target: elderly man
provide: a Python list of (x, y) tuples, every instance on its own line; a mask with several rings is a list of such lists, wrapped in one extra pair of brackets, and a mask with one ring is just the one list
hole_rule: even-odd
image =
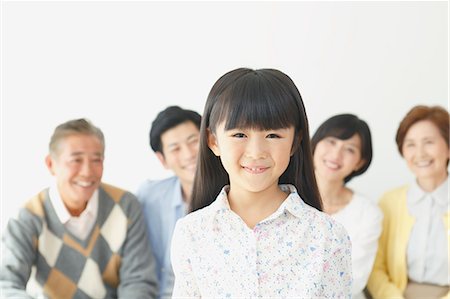
[(157, 281), (154, 259), (148, 242), (140, 205), (135, 196), (128, 192), (101, 182), (103, 170), (104, 148), (104, 137), (102, 131), (84, 119), (76, 119), (59, 125), (55, 130), (50, 142), (46, 165), (55, 179), (55, 183), (29, 200), (20, 211), (17, 219), (11, 219), (3, 236), (2, 243), (2, 261), (0, 275), (1, 295), (7, 298), (30, 298), (25, 289), (33, 266), (36, 267), (35, 279), (41, 290), (37, 297), (60, 298), (153, 298), (157, 296)]

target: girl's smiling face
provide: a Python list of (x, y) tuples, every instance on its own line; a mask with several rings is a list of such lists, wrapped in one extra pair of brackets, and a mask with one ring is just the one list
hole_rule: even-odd
[(278, 181), (280, 177), (288, 167), (292, 151), (295, 131), (294, 127), (272, 130), (238, 129), (225, 130), (225, 122), (221, 122), (217, 127), (215, 133), (209, 132), (208, 139), (208, 145), (215, 155), (220, 157), (222, 164), (229, 176), (230, 182), (230, 189), (235, 193), (258, 193), (266, 191), (278, 190)]

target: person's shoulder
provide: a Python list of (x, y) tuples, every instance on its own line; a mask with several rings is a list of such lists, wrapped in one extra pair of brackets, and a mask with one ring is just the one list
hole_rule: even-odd
[(179, 180), (177, 176), (172, 176), (167, 178), (159, 180), (145, 180), (139, 185), (138, 190), (136, 194), (140, 202), (147, 201), (152, 201), (156, 200), (160, 198), (159, 194), (167, 194), (168, 191), (172, 191)]
[(353, 208), (351, 215), (354, 217), (354, 225), (361, 230), (366, 230), (370, 228), (381, 228), (380, 224), (383, 218), (383, 214), (380, 208), (376, 202), (367, 196), (363, 194), (358, 192), (354, 192), (353, 198), (351, 204)]
[(364, 217), (372, 215), (371, 219), (372, 218), (376, 217), (377, 218), (382, 217), (382, 213), (376, 202), (364, 194), (363, 194), (359, 192), (354, 192), (352, 203), (357, 211), (360, 212), (360, 215), (364, 215)]
[(342, 241), (345, 239), (348, 239), (348, 234), (344, 226), (329, 215), (314, 208), (306, 204), (305, 205), (305, 213), (304, 213), (308, 220), (311, 229), (316, 230), (320, 234), (327, 238), (337, 238)]
[(45, 212), (44, 203), (44, 202), (48, 196), (48, 188), (41, 191), (33, 196), (27, 200), (22, 208), (26, 210), (32, 214), (39, 217), (44, 217)]
[(402, 201), (406, 201), (406, 197), (409, 186), (410, 185), (405, 185), (389, 190), (382, 195), (379, 201), (379, 206), (383, 209), (392, 208)]
[(179, 224), (183, 226), (194, 229), (206, 229), (210, 226), (207, 224), (212, 224), (214, 219), (217, 212), (213, 205), (209, 205), (201, 209), (191, 212), (186, 215), (178, 220)]
[[(112, 185), (108, 184), (102, 182), (99, 189), (99, 202), (98, 200), (99, 208), (99, 213), (113, 213), (114, 217), (126, 217), (130, 219), (138, 219), (142, 211), (141, 205), (135, 195), (129, 191)], [(119, 214), (118, 211), (122, 211)]]
[(188, 214), (184, 217), (186, 222), (191, 223), (203, 222), (204, 221), (208, 219), (214, 218), (214, 216), (216, 213), (214, 207), (211, 205), (207, 206), (195, 211)]
[[(136, 209), (140, 209), (140, 205), (135, 195), (129, 191), (109, 184), (102, 182), (100, 186), (99, 198), (106, 198), (113, 201), (114, 203), (119, 205), (123, 208), (130, 207)], [(101, 204), (101, 201), (98, 202)]]
[(214, 215), (216, 213), (211, 213), (210, 205), (201, 209), (189, 213), (183, 217), (177, 220), (174, 231), (172, 239), (172, 250), (185, 252), (190, 250), (190, 248), (194, 248), (203, 245), (198, 245), (206, 241), (207, 243), (209, 233), (214, 229), (213, 223)]
[(46, 201), (48, 198), (48, 189), (45, 189), (26, 200), (24, 204), (19, 208), (17, 212), (13, 214), (8, 221), (8, 224), (6, 228), (7, 231), (14, 231), (17, 233), (23, 234), (23, 236), (38, 236), (41, 232), (43, 223), (47, 221), (48, 217), (52, 217), (47, 214)]
[(171, 176), (166, 178), (158, 180), (150, 180), (148, 179), (141, 183), (139, 189), (144, 189), (149, 190), (162, 187), (165, 188), (170, 188), (180, 180), (177, 176)]
[(100, 185), (100, 189), (104, 192), (105, 192), (107, 196), (111, 197), (114, 201), (119, 202), (124, 196), (133, 198), (134, 197), (135, 197), (132, 193), (126, 190), (109, 184), (102, 182)]
[(344, 225), (339, 222), (326, 213), (315, 210), (317, 211), (316, 216), (318, 225), (316, 226), (321, 228), (320, 232), (323, 238), (328, 241), (335, 246), (351, 247), (350, 242), (350, 238), (348, 233)]
[(381, 200), (385, 198), (398, 198), (398, 197), (403, 195), (406, 194), (407, 191), (409, 187), (409, 185), (402, 185), (402, 186), (391, 189), (382, 194)]

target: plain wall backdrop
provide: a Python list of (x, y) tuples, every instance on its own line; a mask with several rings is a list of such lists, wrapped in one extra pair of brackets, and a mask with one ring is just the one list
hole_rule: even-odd
[(1, 116), (1, 174), (2, 232), (8, 220), (26, 200), (50, 184), (53, 180), (44, 163), (50, 137), (56, 125), (73, 118), (86, 117), (103, 130), (106, 138), (104, 181), (132, 191), (145, 179), (159, 179), (170, 175), (159, 163), (148, 145), (148, 133), (151, 122), (159, 111), (170, 105), (176, 105), (202, 112), (207, 95), (214, 82), (226, 72), (239, 67), (280, 69), (292, 78), (302, 94), (309, 118), (311, 133), (327, 118), (338, 113), (353, 113), (367, 121), (372, 131), (374, 148), (374, 159), (367, 173), (353, 180), (350, 186), (375, 200), (388, 189), (410, 182), (413, 178), (397, 151), (394, 138), (399, 123), (409, 109), (418, 104), (448, 106), (448, 2), (442, 2), (130, 2), (30, 2), (2, 1)]

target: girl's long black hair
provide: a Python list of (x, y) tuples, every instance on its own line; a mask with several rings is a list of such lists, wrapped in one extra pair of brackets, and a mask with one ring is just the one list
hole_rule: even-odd
[(308, 123), (304, 105), (300, 94), (293, 81), (286, 74), (274, 69), (265, 69), (255, 70), (244, 68), (240, 68), (224, 74), (213, 86), (208, 96), (203, 113), (200, 131), (200, 141), (197, 168), (195, 177), (190, 211), (195, 211), (212, 203), (225, 185), (229, 184), (229, 177), (223, 166), (219, 157), (215, 156), (208, 146), (208, 131), (215, 133), (216, 128), (222, 121), (226, 121), (225, 130), (237, 128), (249, 128), (265, 130), (295, 127), (295, 135), (292, 155), (288, 167), (279, 179), (279, 184), (291, 184), (295, 186), (302, 199), (309, 205), (319, 210), (322, 208), (321, 200), (315, 178), (310, 143)]

